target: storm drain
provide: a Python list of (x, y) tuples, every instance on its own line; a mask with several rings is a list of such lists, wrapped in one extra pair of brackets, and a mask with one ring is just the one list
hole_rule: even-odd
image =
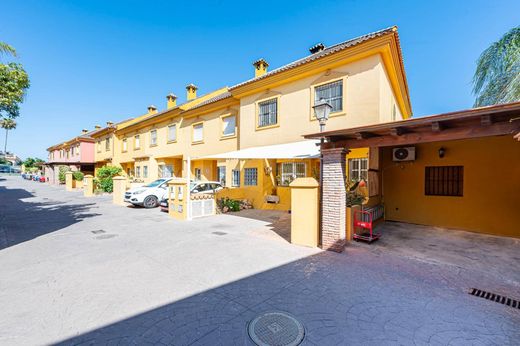
[(226, 232), (216, 231), (214, 232), (212, 232), (212, 234), (219, 235), (220, 236), (228, 234)]
[(270, 312), (260, 315), (251, 321), (248, 326), (248, 333), (251, 339), (256, 345), (263, 346), (294, 346), (298, 345), (303, 341), (305, 333), (303, 325), (297, 320), (289, 314), (281, 312)]
[(469, 292), (471, 295), (489, 300), (502, 304), (515, 308), (520, 309), (520, 301), (507, 297), (489, 292), (482, 290), (474, 288), (471, 288)]
[(105, 239), (109, 239), (113, 238), (117, 236), (116, 234), (103, 234), (101, 235), (96, 237), (96, 239), (101, 240)]
[(93, 231), (90, 232), (94, 234), (99, 234), (106, 233), (106, 231), (102, 230), (95, 230)]

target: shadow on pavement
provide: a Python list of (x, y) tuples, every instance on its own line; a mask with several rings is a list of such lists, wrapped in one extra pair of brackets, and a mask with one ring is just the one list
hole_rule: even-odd
[(70, 204), (66, 204), (62, 202), (48, 201), (37, 202), (23, 201), (23, 199), (34, 198), (33, 194), (23, 189), (7, 189), (3, 186), (0, 186), (0, 250), (7, 248), (52, 232), (60, 230), (87, 218), (99, 215), (99, 214), (88, 212), (95, 203)]

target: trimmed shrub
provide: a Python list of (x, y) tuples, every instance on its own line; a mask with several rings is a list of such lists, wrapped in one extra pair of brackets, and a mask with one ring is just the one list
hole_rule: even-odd
[(65, 184), (66, 180), (65, 173), (70, 171), (70, 168), (67, 166), (59, 166), (58, 179), (60, 184)]
[(104, 166), (98, 169), (97, 176), (95, 180), (96, 187), (100, 189), (105, 192), (109, 192), (109, 193), (113, 192), (113, 177), (119, 175), (122, 171), (121, 167), (109, 166)]
[(83, 173), (79, 171), (75, 171), (74, 173), (73, 171), (73, 180), (80, 181), (82, 181), (84, 179), (84, 175)]

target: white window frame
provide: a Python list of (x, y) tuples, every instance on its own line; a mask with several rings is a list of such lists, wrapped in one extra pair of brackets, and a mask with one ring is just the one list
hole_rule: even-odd
[[(226, 115), (221, 117), (221, 122), (222, 128), (221, 137), (232, 137), (236, 136), (236, 115), (232, 114), (230, 115)], [(234, 118), (233, 122), (234, 126), (232, 128), (233, 132), (231, 133), (226, 133), (226, 127), (227, 129), (226, 122), (228, 120), (232, 118), (233, 120)]]
[(148, 167), (147, 165), (143, 165), (142, 168), (142, 172), (143, 176), (142, 177), (144, 178), (148, 178)]
[[(192, 143), (202, 143), (204, 140), (204, 124), (203, 122), (199, 122), (192, 125)], [(200, 139), (195, 137), (196, 133), (196, 129), (199, 128), (200, 126)]]
[(110, 149), (110, 137), (107, 137), (105, 140), (105, 151), (109, 151)]
[(240, 187), (240, 170), (236, 169), (233, 169), (232, 172), (232, 179), (231, 186), (234, 187)]
[(227, 167), (225, 166), (217, 166), (217, 179), (221, 184), (224, 188), (226, 185), (226, 179)]
[[(368, 182), (368, 158), (352, 158), (348, 160), (349, 177), (349, 181), (355, 182), (359, 181), (363, 179)], [(365, 162), (365, 168), (362, 168), (362, 162)], [(354, 166), (358, 166), (355, 169)]]
[(140, 178), (140, 172), (141, 174), (140, 166), (136, 166), (135, 169), (135, 176), (136, 178)]
[(122, 143), (122, 152), (127, 152), (128, 148), (128, 140), (127, 138), (123, 138)]
[(157, 144), (157, 131), (158, 130), (154, 129), (150, 131), (150, 146), (156, 146)]
[(134, 138), (134, 150), (139, 150), (141, 147), (140, 139), (140, 135), (135, 135)]
[[(176, 142), (177, 140), (177, 124), (170, 124), (168, 127), (167, 142)], [(173, 133), (173, 135), (174, 133), (173, 140), (171, 135), (172, 133), (172, 129), (174, 130)]]
[[(278, 175), (279, 177), (278, 186), (289, 186), (290, 183), (297, 178), (302, 177), (307, 177), (307, 164), (304, 162), (294, 161), (292, 162), (282, 162), (277, 164)], [(303, 167), (303, 172), (301, 172), (301, 167)]]

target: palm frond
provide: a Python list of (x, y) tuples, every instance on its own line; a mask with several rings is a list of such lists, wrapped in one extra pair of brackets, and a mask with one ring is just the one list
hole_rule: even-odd
[(17, 55), (15, 48), (6, 43), (2, 42), (0, 42), (0, 56), (3, 55), (9, 55), (14, 57), (18, 56)]

